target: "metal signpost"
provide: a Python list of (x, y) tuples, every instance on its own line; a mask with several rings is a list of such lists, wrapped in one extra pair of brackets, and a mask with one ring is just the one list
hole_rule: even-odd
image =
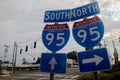
[[(103, 36), (104, 32), (104, 27), (102, 22), (99, 17), (96, 16), (92, 18), (88, 19), (87, 18), (88, 16), (83, 17), (86, 18), (82, 21), (74, 23), (73, 30), (72, 30), (74, 38), (78, 44), (79, 44), (84, 47), (85, 47), (86, 50), (93, 50), (93, 47), (97, 45), (101, 40)], [(99, 80), (98, 77), (98, 73), (96, 72), (94, 72), (94, 76), (95, 78), (93, 79), (98, 80)], [(98, 5), (97, 7), (96, 5), (96, 11), (97, 9), (98, 13), (100, 12), (99, 9)], [(93, 58), (89, 60), (91, 60), (95, 61), (93, 60), (97, 58)], [(91, 15), (95, 15), (97, 14), (93, 14)], [(91, 11), (94, 12), (94, 11), (95, 10)], [(87, 68), (85, 67), (84, 67), (85, 69)], [(87, 58), (86, 60), (88, 60)]]
[(42, 33), (42, 40), (46, 48), (50, 50), (51, 51), (53, 52), (51, 54), (45, 53), (42, 54), (41, 63), (41, 69), (40, 67), (41, 72), (49, 72), (50, 74), (50, 80), (54, 80), (54, 73), (60, 73), (64, 74), (66, 71), (66, 54), (56, 54), (56, 50), (57, 51), (61, 49), (65, 46), (69, 39), (70, 33), (69, 28), (67, 24), (53, 24), (49, 25), (47, 24), (44, 28), (43, 32)]
[[(87, 17), (95, 15), (100, 13), (99, 7), (97, 2), (95, 1), (94, 1), (89, 4), (79, 7), (73, 9), (59, 10), (46, 11), (45, 14), (44, 18), (44, 22), (52, 22), (56, 23), (61, 22), (67, 22), (76, 20), (86, 18), (86, 19), (82, 20), (84, 21), (76, 22), (74, 23), (73, 30), (72, 29), (73, 36), (76, 42), (82, 46), (86, 48), (86, 50), (94, 49), (92, 48), (97, 45), (101, 40), (103, 36), (104, 32), (104, 26), (102, 22), (99, 17), (96, 16), (88, 19), (87, 18)], [(63, 48), (66, 44), (69, 38), (69, 33), (70, 35), (69, 29), (67, 24), (53, 24), (49, 25), (47, 24), (44, 29), (42, 34), (42, 38), (43, 42), (47, 49), (48, 49), (53, 52), (53, 55), (57, 51)], [(96, 52), (92, 51), (90, 53), (95, 53), (88, 56), (84, 58), (86, 59), (82, 59), (83, 62), (80, 64), (86, 64), (84, 65), (95, 63), (96, 59), (97, 60), (96, 65), (104, 64), (102, 63), (109, 61), (104, 61), (107, 54), (106, 49), (102, 49), (106, 55), (99, 57), (102, 55), (96, 55), (99, 54), (101, 50), (94, 51)], [(49, 65), (48, 71), (46, 72), (51, 72), (51, 75), (50, 80), (53, 80), (54, 78), (54, 74), (57, 71), (53, 72), (51, 70), (55, 70), (58, 63), (57, 62), (56, 58), (54, 57), (51, 58), (49, 57), (50, 58), (47, 63), (47, 65)], [(98, 77), (97, 72), (94, 72), (95, 78), (95, 80), (98, 80)], [(84, 68), (85, 69), (89, 71), (90, 71), (89, 68), (86, 69), (85, 65)], [(46, 58), (43, 58), (42, 63), (44, 63), (44, 59)], [(40, 70), (44, 72), (44, 69)], [(79, 61), (81, 61), (82, 60), (80, 58)], [(90, 52), (87, 52), (88, 55), (89, 53)], [(45, 64), (41, 64), (41, 66), (43, 65)], [(80, 55), (79, 53), (78, 57)], [(100, 60), (100, 61), (98, 60), (99, 58)], [(96, 67), (95, 64), (94, 67)], [(100, 70), (102, 69), (97, 69)], [(44, 56), (43, 54), (42, 56)]]
[[(88, 19), (82, 20), (84, 21), (76, 22), (74, 23), (73, 30), (72, 30), (74, 38), (78, 44), (79, 44), (84, 47), (85, 47), (86, 50), (92, 50), (94, 46), (96, 46), (101, 40), (103, 36), (104, 32), (104, 27), (102, 22), (99, 17), (95, 16), (95, 17)], [(94, 72), (95, 80), (99, 80), (98, 77), (98, 73), (96, 72)]]

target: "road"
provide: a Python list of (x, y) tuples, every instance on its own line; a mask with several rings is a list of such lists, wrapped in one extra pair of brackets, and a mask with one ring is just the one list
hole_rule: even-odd
[[(16, 75), (13, 77), (5, 77), (0, 79), (1, 80), (49, 80), (50, 78), (50, 74), (48, 73), (43, 73), (39, 71), (16, 71)], [(75, 80), (77, 78), (82, 75), (79, 71), (79, 69), (77, 68), (67, 68), (66, 74), (55, 74), (54, 76), (54, 80)]]

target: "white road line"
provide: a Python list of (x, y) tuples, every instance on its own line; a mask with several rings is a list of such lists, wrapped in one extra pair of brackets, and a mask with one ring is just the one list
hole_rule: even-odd
[[(59, 78), (59, 80), (62, 79), (60, 80), (66, 79), (71, 80), (69, 79), (74, 79), (80, 76), (78, 75), (68, 75), (60, 74), (56, 74), (55, 73), (54, 78), (58, 80)], [(32, 77), (39, 77), (39, 79), (37, 80), (46, 80), (50, 78), (50, 74), (24, 74)], [(23, 78), (28, 78), (26, 77), (20, 77)]]
[(80, 75), (76, 75), (70, 78), (74, 79), (80, 77), (78, 76)]

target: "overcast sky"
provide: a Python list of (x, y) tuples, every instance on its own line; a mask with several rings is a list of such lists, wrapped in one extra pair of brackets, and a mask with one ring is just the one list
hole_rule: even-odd
[[(48, 23), (44, 23), (44, 15), (45, 11), (50, 10), (51, 10), (72, 9), (78, 7), (83, 6), (81, 5), (89, 4), (90, 0), (47, 0), (0, 0), (0, 54), (1, 56), (4, 55), (4, 49), (5, 49), (4, 45), (10, 45), (9, 50), (7, 54), (6, 60), (10, 60), (10, 62), (12, 58), (14, 41), (16, 41), (18, 45), (18, 50), (17, 63), (21, 63), (24, 56), (28, 61), (32, 61), (33, 57), (37, 58), (38, 57), (44, 52), (49, 52), (51, 51), (47, 50), (45, 46), (43, 45), (41, 37), (42, 36), (41, 32), (42, 33), (44, 26)], [(115, 40), (115, 44), (117, 48), (118, 52), (120, 52), (120, 44), (118, 41), (118, 39), (120, 35), (120, 0), (97, 0), (100, 8), (100, 14), (97, 15), (103, 20), (105, 31), (104, 39), (106, 40), (108, 51), (109, 49), (109, 55), (112, 55), (113, 51), (111, 40)], [(73, 38), (72, 34), (71, 32), (69, 41), (64, 48), (57, 52), (63, 53), (67, 53), (74, 50), (79, 52), (84, 50), (84, 48), (77, 44)], [(30, 48), (29, 48), (28, 52), (23, 52), (20, 56), (19, 51), (20, 48), (25, 49), (26, 44), (27, 46), (28, 44)], [(32, 43), (35, 41), (37, 41), (37, 46), (34, 50), (31, 46), (33, 45)], [(72, 31), (72, 27), (74, 22), (67, 22), (70, 28), (70, 31)]]

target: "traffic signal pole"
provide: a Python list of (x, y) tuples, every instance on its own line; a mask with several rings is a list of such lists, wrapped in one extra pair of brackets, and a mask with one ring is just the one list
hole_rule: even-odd
[(12, 77), (14, 73), (14, 64), (15, 52), (15, 46), (16, 42), (14, 42), (14, 46), (12, 59)]
[(12, 64), (12, 77), (15, 73), (16, 62), (17, 52), (17, 45), (15, 41), (14, 43), (14, 47), (13, 51)]

